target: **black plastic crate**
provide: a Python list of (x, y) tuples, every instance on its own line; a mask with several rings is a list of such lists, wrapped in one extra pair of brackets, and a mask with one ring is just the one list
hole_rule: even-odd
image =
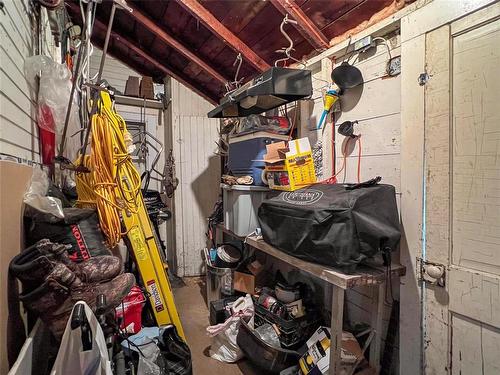
[(306, 314), (302, 317), (298, 318), (284, 319), (268, 310), (257, 303), (254, 303), (255, 309), (255, 325), (259, 326), (266, 323), (277, 326), (280, 332), (279, 338), (282, 347), (290, 350), (299, 348), (311, 336), (315, 329), (319, 327), (321, 323), (321, 319), (317, 310), (306, 308)]

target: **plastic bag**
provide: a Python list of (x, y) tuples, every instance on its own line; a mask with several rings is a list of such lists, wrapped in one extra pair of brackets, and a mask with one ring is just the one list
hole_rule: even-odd
[(83, 301), (78, 301), (73, 308), (74, 311), (76, 305), (83, 304), (86, 317), (91, 329), (90, 328), (92, 346), (90, 350), (83, 351), (81, 329), (71, 329), (71, 318), (68, 319), (57, 357), (50, 375), (63, 375), (67, 374), (76, 375), (85, 375), (89, 374), (100, 375), (113, 375), (107, 349), (106, 343), (102, 329), (97, 319), (89, 306)]
[[(52, 113), (53, 121), (39, 121), (39, 126), (51, 131), (60, 133), (62, 131), (66, 114), (71, 88), (71, 73), (66, 65), (56, 63), (48, 56), (36, 55), (27, 58), (24, 66), (26, 79), (33, 85), (36, 80), (36, 76), (40, 77), (38, 96), (38, 102), (39, 108), (49, 107)], [(76, 110), (76, 101), (74, 101), (75, 107)], [(72, 120), (77, 120), (77, 116)]]
[[(54, 138), (51, 133), (56, 134), (60, 138), (64, 125), (72, 84), (71, 80), (72, 76), (71, 72), (66, 65), (57, 63), (47, 56), (37, 55), (26, 58), (24, 66), (25, 76), (31, 87), (36, 87), (36, 76), (40, 77), (38, 95), (37, 101), (38, 105), (38, 125), (40, 129), (40, 134), (43, 146), (47, 145), (50, 150), (46, 147), (42, 152), (48, 156), (51, 152), (54, 156), (55, 149)], [(68, 134), (72, 134), (80, 129), (79, 119), (77, 110), (78, 106), (77, 101), (77, 96), (74, 95), (68, 126)], [(75, 147), (68, 147), (68, 151), (66, 155), (70, 160), (74, 160), (76, 156), (76, 151)]]
[(156, 363), (157, 359), (160, 354), (160, 350), (155, 342), (151, 342), (141, 347), (141, 355), (139, 355), (139, 360), (138, 364), (137, 375), (161, 375), (161, 371), (160, 367)]
[(268, 117), (260, 115), (249, 115), (249, 116), (241, 118), (238, 125), (236, 126), (235, 131), (236, 134), (240, 134), (257, 131), (264, 131), (279, 134), (288, 134), (290, 128), (290, 124), (287, 118), (278, 116)]
[(28, 190), (24, 195), (24, 199), (23, 200), (25, 204), (35, 209), (39, 212), (49, 214), (55, 216), (56, 218), (63, 219), (64, 215), (62, 208), (62, 203), (60, 199), (46, 196), (50, 185), (50, 182), (46, 172), (38, 167), (35, 167), (32, 174), (30, 186)]
[(243, 357), (243, 353), (236, 342), (240, 324), (240, 319), (244, 319), (248, 321), (248, 325), (253, 329), (254, 325), (254, 305), (251, 297), (248, 293), (245, 297), (241, 297), (235, 301), (232, 307), (234, 313), (225, 322), (217, 325), (207, 327), (207, 334), (213, 338), (211, 347), (210, 348), (210, 356), (218, 361), (231, 363), (235, 362)]

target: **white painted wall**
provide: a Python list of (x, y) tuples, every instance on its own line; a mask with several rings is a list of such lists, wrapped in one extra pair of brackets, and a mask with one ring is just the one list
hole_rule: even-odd
[(0, 13), (0, 152), (36, 161), (40, 160), (38, 133), (36, 122), (36, 87), (31, 87), (25, 79), (24, 64), (26, 58), (39, 53), (49, 56), (59, 62), (59, 53), (53, 42), (45, 8), (41, 7), (40, 23), (41, 28), (40, 33), (36, 32), (37, 21), (33, 15), (33, 11), (28, 0), (13, 1), (4, 1), (5, 7)]
[[(396, 187), (398, 207), (400, 206), (401, 170), (400, 161), (401, 121), (401, 76), (387, 77), (385, 71), (388, 58), (386, 47), (380, 43), (376, 47), (356, 57), (352, 56), (350, 60), (362, 73), (365, 82), (363, 86), (346, 92), (341, 98), (340, 104), (342, 111), (336, 114), (335, 134), (336, 140), (336, 171), (339, 171), (343, 164), (342, 151), (344, 137), (337, 132), (339, 123), (349, 120), (358, 120), (359, 124), (355, 125), (355, 134), (361, 134), (362, 149), (360, 181), (364, 181), (382, 175), (382, 182)], [(331, 164), (332, 124), (330, 119), (324, 130), (316, 131), (315, 127), (323, 109), (322, 95), (330, 78), (332, 64), (328, 57), (309, 67), (313, 70), (313, 93), (312, 100), (302, 105), (302, 115), (301, 132), (302, 136), (308, 136), (313, 145), (319, 138), (323, 145), (324, 178), (330, 177), (332, 171)], [(368, 287), (360, 287), (346, 291), (347, 317), (351, 323), (369, 322), (372, 314), (372, 305), (377, 289)], [(339, 182), (357, 182), (358, 144), (354, 148), (350, 147), (346, 161), (345, 178), (343, 172), (336, 176)], [(387, 36), (393, 57), (401, 54), (399, 32), (393, 32)], [(392, 305), (386, 303), (382, 336), (382, 354), (384, 350), (385, 340)], [(399, 345), (396, 341), (393, 358), (394, 368), (398, 369), (398, 355)], [(396, 279), (393, 284), (393, 294), (395, 299), (399, 299), (399, 283)], [(339, 63), (342, 61), (343, 49), (334, 55)], [(330, 295), (326, 294), (325, 306), (330, 306)], [(399, 252), (392, 256), (396, 263), (399, 259)]]
[(220, 158), (214, 153), (217, 149), (216, 142), (218, 138), (218, 120), (207, 118), (207, 113), (212, 109), (213, 105), (177, 81), (172, 79), (170, 84), (172, 101), (166, 124), (171, 123), (171, 127), (166, 126), (166, 143), (173, 149), (176, 162), (176, 174), (180, 181), (174, 197), (175, 216), (171, 224), (171, 233), (175, 230), (175, 237), (171, 237), (169, 243), (171, 247), (176, 249), (175, 253), (170, 253), (170, 263), (174, 266), (177, 276), (192, 276), (204, 274), (204, 262), (201, 254), (206, 245), (206, 239), (205, 234), (207, 223), (206, 219), (211, 213), (219, 194), (220, 170)]

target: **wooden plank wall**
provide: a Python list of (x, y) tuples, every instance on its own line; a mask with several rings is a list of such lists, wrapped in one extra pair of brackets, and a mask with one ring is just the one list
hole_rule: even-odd
[(176, 162), (176, 174), (180, 181), (174, 197), (175, 217), (175, 239), (171, 237), (170, 246), (176, 249), (174, 259), (169, 259), (174, 267), (177, 276), (192, 276), (204, 274), (204, 263), (202, 259), (202, 252), (206, 245), (206, 219), (211, 213), (219, 194), (220, 168), (220, 157), (214, 153), (217, 149), (218, 131), (219, 120), (206, 118), (208, 111), (212, 109), (213, 105), (180, 83), (171, 79), (171, 128), (167, 126), (165, 130), (170, 132), (165, 139), (170, 140)]
[(0, 53), (1, 57), (0, 76), (0, 152), (36, 161), (40, 160), (38, 133), (36, 125), (36, 87), (32, 87), (25, 79), (24, 64), (26, 58), (35, 54), (40, 53), (58, 59), (59, 55), (51, 37), (50, 27), (48, 23), (46, 10), (42, 6), (40, 25), (41, 29), (39, 34), (36, 30), (37, 23), (33, 16), (30, 1), (25, 0), (5, 1), (4, 9), (0, 13)]
[[(338, 134), (338, 124), (348, 120), (358, 120), (359, 124), (355, 125), (355, 134), (361, 134), (362, 147), (361, 166), (361, 181), (381, 175), (384, 183), (395, 185), (396, 189), (398, 206), (400, 206), (400, 156), (401, 122), (400, 115), (401, 81), (400, 76), (392, 77), (384, 77), (388, 57), (386, 47), (379, 43), (377, 47), (355, 58), (354, 56), (349, 60), (361, 70), (365, 82), (362, 89), (354, 89), (344, 95), (341, 100), (342, 112), (336, 115), (336, 171), (342, 167), (342, 151), (344, 137)], [(332, 128), (331, 119), (322, 132), (314, 130), (323, 109), (322, 92), (326, 87), (331, 71), (329, 59), (325, 59), (313, 67), (313, 91), (312, 101), (304, 105), (302, 112), (301, 134), (310, 138), (312, 146), (319, 138), (323, 145), (324, 178), (331, 176), (331, 134)], [(351, 322), (369, 322), (372, 311), (372, 301), (376, 292), (375, 288), (363, 287), (348, 291), (346, 295), (347, 307), (347, 316)], [(355, 146), (346, 159), (346, 175), (340, 173), (338, 177), (339, 182), (357, 182), (358, 145)], [(400, 55), (400, 38), (398, 34), (388, 35), (392, 56)], [(387, 303), (384, 312), (383, 338), (385, 338), (391, 309)], [(395, 299), (399, 299), (399, 282), (393, 283), (393, 294)], [(330, 306), (330, 295), (325, 293), (325, 306)], [(393, 358), (397, 361), (399, 348), (397, 344)], [(399, 253), (394, 256), (395, 261), (399, 260)], [(382, 344), (382, 353), (385, 345), (385, 339)], [(394, 362), (394, 368), (398, 368), (398, 364)], [(338, 60), (343, 61), (341, 54)]]

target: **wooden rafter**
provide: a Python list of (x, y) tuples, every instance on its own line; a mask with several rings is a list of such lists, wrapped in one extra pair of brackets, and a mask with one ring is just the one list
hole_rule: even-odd
[(329, 48), (329, 40), (322, 32), (294, 1), (295, 0), (271, 0), (271, 2), (279, 11), (285, 15), (287, 14), (298, 23), (294, 25), (294, 26), (307, 41), (316, 49), (323, 50)]
[(261, 72), (270, 68), (270, 65), (260, 57), (248, 46), (225, 26), (201, 4), (196, 0), (176, 0), (180, 5), (196, 18), (200, 20), (209, 30), (226, 43), (237, 52), (241, 53), (244, 59), (251, 63), (256, 68)]
[(199, 66), (209, 74), (223, 84), (229, 80), (226, 78), (208, 64), (201, 57), (194, 53), (187, 47), (180, 42), (178, 40), (156, 24), (152, 19), (145, 14), (133, 4), (129, 1), (128, 6), (134, 10), (130, 14), (135, 20), (141, 23), (164, 42), (174, 48), (174, 49)]
[[(171, 76), (207, 100), (213, 104), (217, 104), (217, 101), (212, 97), (211, 97), (198, 86), (198, 87), (190, 83), (171, 68), (160, 62), (154, 57), (150, 55), (128, 39), (115, 31), (111, 31), (110, 37), (113, 42), (121, 44), (138, 55), (163, 73), (163, 74)], [(106, 32), (107, 29), (107, 25), (95, 18), (94, 27), (99, 28)], [(67, 4), (76, 14), (80, 14), (80, 9), (76, 4), (72, 3)], [(115, 56), (118, 60), (122, 60), (118, 56), (114, 55), (112, 49), (108, 53)], [(126, 65), (130, 65), (122, 61)]]

